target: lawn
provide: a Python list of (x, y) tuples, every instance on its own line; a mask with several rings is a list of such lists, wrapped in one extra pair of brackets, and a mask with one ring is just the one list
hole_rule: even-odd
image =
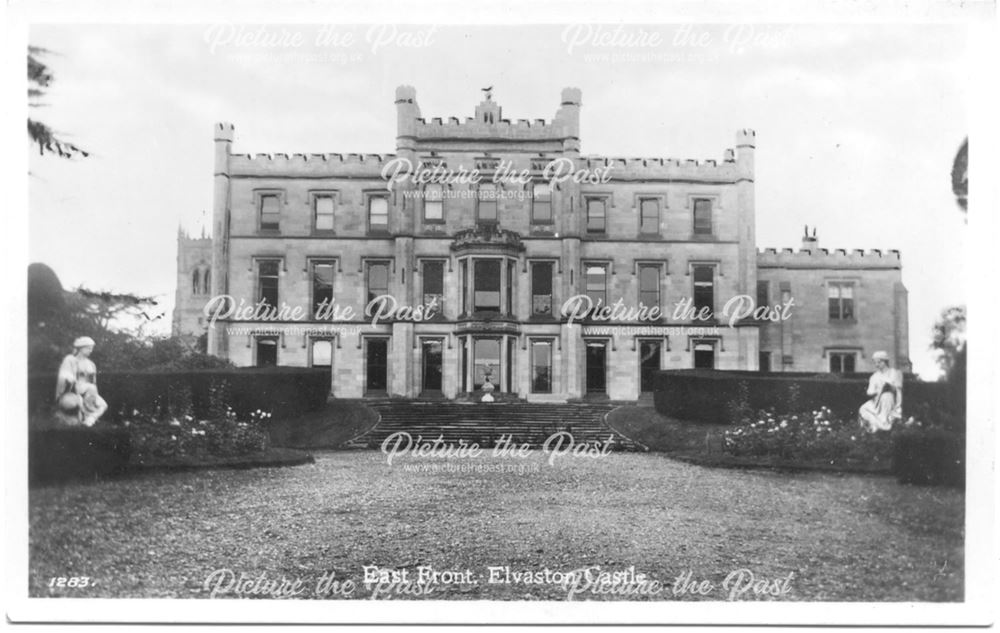
[[(30, 489), (30, 592), (31, 596), (209, 598), (204, 582), (214, 570), (227, 569), (254, 579), (302, 581), (301, 598), (332, 597), (316, 594), (316, 583), (324, 573), (359, 584), (350, 598), (368, 598), (373, 591), (361, 583), (365, 564), (408, 571), (411, 580), (421, 566), (453, 571), (452, 582), (471, 569), (470, 582), (383, 585), (385, 591), (431, 588), (428, 599), (567, 599), (567, 588), (552, 583), (488, 582), (490, 566), (508, 566), (512, 572), (569, 571), (594, 565), (611, 572), (634, 570), (666, 585), (659, 595), (629, 595), (627, 599), (674, 600), (670, 587), (679, 573), (714, 583), (712, 594), (684, 599), (725, 600), (724, 578), (742, 567), (773, 583), (793, 575), (781, 600), (949, 601), (962, 600), (964, 495), (952, 489), (903, 486), (884, 476), (813, 473), (794, 474), (706, 468), (676, 461), (659, 454), (613, 454), (602, 457), (561, 458), (551, 467), (543, 458), (484, 457), (449, 460), (403, 457), (389, 467), (378, 451), (317, 452), (315, 464), (293, 467), (148, 474), (118, 480)], [(87, 576), (96, 583), (86, 588), (48, 588), (51, 577)], [(472, 472), (414, 471), (411, 466), (431, 463), (481, 467)], [(495, 472), (508, 464), (520, 465), (522, 472)], [(575, 599), (622, 599), (585, 593)]]

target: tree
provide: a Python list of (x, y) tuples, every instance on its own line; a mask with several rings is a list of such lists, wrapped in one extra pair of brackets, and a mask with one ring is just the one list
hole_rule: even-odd
[(966, 346), (966, 306), (953, 306), (944, 309), (932, 330), (932, 340), (930, 348), (937, 351), (937, 361), (947, 379), (955, 369), (960, 357), (964, 359), (964, 354)]
[(958, 151), (954, 160), (951, 176), (953, 193), (956, 197), (956, 201), (963, 213), (967, 213), (968, 179), (968, 138), (966, 138)]
[[(72, 158), (79, 155), (85, 157), (89, 155), (87, 151), (57, 136), (55, 132), (45, 123), (29, 117), (27, 124), (29, 138), (33, 143), (38, 145), (39, 153), (43, 155), (47, 152), (52, 153), (64, 158)], [(27, 93), (30, 107), (37, 108), (45, 105), (41, 100), (54, 78), (50, 70), (39, 58), (52, 52), (40, 47), (29, 46), (27, 57), (27, 76), (29, 85)]]

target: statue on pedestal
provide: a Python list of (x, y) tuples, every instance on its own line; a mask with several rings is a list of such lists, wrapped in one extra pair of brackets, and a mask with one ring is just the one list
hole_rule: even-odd
[(486, 369), (484, 371), (484, 383), (481, 389), (484, 394), (481, 399), (482, 402), (495, 402), (492, 393), (495, 389), (495, 388), (491, 381), (491, 377), (493, 372), (491, 367), (487, 365)]
[(91, 337), (78, 337), (74, 342), (74, 353), (68, 355), (63, 359), (58, 372), (56, 393), (57, 417), (60, 423), (67, 426), (93, 426), (107, 409), (108, 405), (98, 392), (96, 378), (96, 366), (89, 357), (96, 344)]

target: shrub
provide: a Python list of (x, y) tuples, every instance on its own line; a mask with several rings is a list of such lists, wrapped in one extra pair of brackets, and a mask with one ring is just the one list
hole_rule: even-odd
[(893, 436), (892, 471), (900, 483), (906, 483), (965, 487), (965, 438), (963, 434), (956, 433), (943, 428), (917, 428), (903, 430)]
[(142, 463), (190, 457), (219, 456), (235, 456), (265, 450), (270, 446), (268, 425), (272, 414), (261, 411), (252, 412), (246, 419), (239, 419), (231, 408), (226, 408), (220, 417), (209, 419), (196, 419), (192, 416), (162, 418), (153, 413), (134, 410), (122, 424), (131, 437), (134, 461)]

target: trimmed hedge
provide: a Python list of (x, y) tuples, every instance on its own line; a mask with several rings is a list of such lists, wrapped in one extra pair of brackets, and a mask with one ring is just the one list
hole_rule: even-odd
[[(847, 374), (770, 373), (745, 371), (690, 370), (666, 370), (657, 375), (654, 396), (655, 408), (663, 415), (686, 421), (718, 423), (732, 423), (755, 411), (772, 408), (778, 413), (791, 413), (828, 407), (834, 416), (853, 420), (857, 415), (857, 411), (866, 398), (868, 374)], [(923, 422), (945, 425), (964, 433), (964, 418), (957, 413), (946, 382), (923, 382), (909, 376), (904, 380), (903, 399), (904, 418), (913, 415)]]
[[(101, 372), (98, 376), (99, 393), (110, 405), (103, 419), (119, 422), (121, 412), (131, 413), (134, 408), (143, 411), (158, 405), (167, 406), (185, 386), (189, 389), (193, 415), (200, 418), (210, 418), (210, 389), (225, 382), (228, 386), (228, 401), (239, 417), (244, 418), (257, 409), (270, 412), (278, 417), (292, 417), (324, 406), (330, 390), (330, 370), (298, 367), (273, 367), (269, 368), (237, 368), (139, 372)], [(34, 417), (44, 418), (53, 405), (56, 382), (56, 376), (46, 374), (29, 376), (29, 413)]]
[(29, 433), (29, 482), (33, 484), (92, 479), (117, 475), (126, 472), (130, 456), (130, 435), (126, 429), (95, 426), (91, 427), (74, 427), (34, 430)]
[(914, 430), (903, 430), (893, 435), (892, 471), (900, 483), (965, 487), (965, 446), (964, 435), (940, 429), (916, 429)]

